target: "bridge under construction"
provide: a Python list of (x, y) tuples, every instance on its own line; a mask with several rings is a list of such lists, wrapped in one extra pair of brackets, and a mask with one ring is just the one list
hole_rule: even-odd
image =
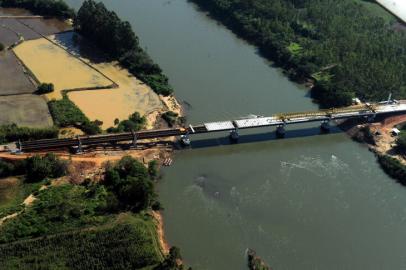
[(377, 115), (388, 115), (398, 113), (406, 113), (406, 101), (389, 100), (378, 103), (368, 103), (350, 106), (348, 107), (306, 112), (280, 113), (268, 117), (260, 116), (252, 116), (241, 119), (206, 123), (198, 125), (181, 128), (175, 128), (134, 132), (88, 136), (79, 136), (75, 138), (55, 139), (50, 139), (31, 141), (17, 142), (18, 151), (29, 152), (67, 148), (72, 148), (78, 152), (82, 151), (82, 147), (87, 146), (109, 144), (115, 144), (119, 142), (131, 142), (135, 146), (139, 140), (179, 136), (185, 144), (189, 144), (191, 135), (218, 132), (229, 132), (230, 138), (238, 142), (239, 130), (276, 126), (276, 133), (278, 137), (284, 137), (286, 126), (296, 124), (311, 122), (320, 122), (322, 130), (328, 132), (330, 128), (330, 124), (333, 120), (356, 118), (364, 118), (371, 122)]

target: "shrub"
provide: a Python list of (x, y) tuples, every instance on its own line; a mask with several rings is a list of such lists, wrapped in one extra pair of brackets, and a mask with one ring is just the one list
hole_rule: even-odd
[(178, 118), (178, 114), (172, 111), (168, 111), (168, 112), (163, 113), (161, 117), (166, 121), (169, 126), (170, 127), (174, 126), (177, 122)]
[(144, 128), (146, 123), (146, 119), (143, 115), (142, 117), (138, 112), (136, 112), (131, 115), (130, 115), (128, 120), (124, 120), (116, 124), (116, 120), (115, 123), (118, 127), (111, 127), (107, 129), (107, 132), (112, 133), (129, 132), (134, 131), (138, 131)]
[(8, 177), (14, 174), (15, 168), (13, 164), (12, 163), (1, 160), (0, 161), (0, 178), (3, 178)]
[(0, 43), (0, 51), (3, 51), (5, 49), (5, 45), (2, 43)]
[(67, 162), (63, 161), (58, 158), (53, 154), (48, 154), (43, 157), (36, 155), (32, 157), (26, 159), (26, 180), (29, 182), (36, 182), (41, 181), (46, 178), (55, 178), (60, 177), (66, 174), (67, 170)]
[(54, 85), (51, 83), (42, 83), (38, 86), (37, 91), (38, 94), (43, 94), (50, 93), (54, 91)]
[(52, 116), (56, 125), (60, 127), (74, 126), (79, 128), (87, 134), (92, 135), (102, 132), (99, 125), (101, 122), (97, 120), (93, 122), (89, 120), (83, 112), (65, 95), (61, 100), (53, 100), (48, 103), (49, 108)]
[(19, 127), (14, 124), (9, 125), (4, 125), (0, 126), (0, 143), (6, 143), (15, 141), (19, 140), (23, 141), (32, 140), (44, 139), (55, 138), (58, 136), (58, 129), (54, 127), (46, 128), (37, 128)]

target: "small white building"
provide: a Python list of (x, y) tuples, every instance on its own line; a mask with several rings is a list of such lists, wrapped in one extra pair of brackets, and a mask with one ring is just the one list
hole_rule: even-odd
[(362, 103), (360, 99), (356, 97), (357, 98), (353, 98), (352, 101), (354, 105), (358, 105)]
[(401, 131), (399, 129), (395, 128), (394, 127), (391, 131), (391, 135), (394, 136), (398, 136), (399, 135)]

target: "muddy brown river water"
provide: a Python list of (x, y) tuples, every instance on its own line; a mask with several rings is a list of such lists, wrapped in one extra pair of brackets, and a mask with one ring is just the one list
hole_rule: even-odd
[[(343, 133), (335, 132), (329, 135), (320, 135), (317, 125), (290, 127), (286, 140), (275, 140), (272, 129), (255, 130), (251, 133), (244, 133), (239, 145), (230, 145), (223, 134), (193, 138), (193, 148), (175, 154), (173, 166), (163, 170), (163, 178), (159, 186), (160, 197), (165, 207), (164, 216), (166, 233), (169, 243), (180, 247), (186, 262), (195, 269), (226, 270), (246, 269), (246, 248), (252, 248), (275, 269), (406, 269), (406, 190), (384, 174), (367, 148), (352, 141)], [(258, 55), (255, 49), (209, 18), (186, 0), (104, 0), (105, 4), (131, 23), (139, 36), (142, 44), (168, 75), (179, 99), (187, 102), (189, 123), (235, 118), (249, 114), (267, 115), (283, 111), (302, 111), (316, 108), (309, 98), (306, 89), (289, 81), (281, 72)], [(76, 9), (82, 1), (68, 0)]]

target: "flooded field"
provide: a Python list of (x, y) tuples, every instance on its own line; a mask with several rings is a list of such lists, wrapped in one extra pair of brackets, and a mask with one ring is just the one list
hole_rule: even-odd
[(84, 39), (72, 32), (68, 32), (53, 36), (53, 40), (84, 61), (90, 64), (117, 84), (117, 88), (111, 89), (80, 91), (70, 92), (67, 96), (88, 116), (90, 120), (98, 120), (103, 121), (103, 129), (113, 126), (115, 119), (123, 120), (128, 118), (129, 115), (137, 111), (141, 114), (145, 114), (163, 108), (163, 104), (159, 98), (150, 87), (144, 84), (132, 75), (125, 69), (121, 68), (116, 62), (109, 62), (102, 52), (97, 49)]
[(98, 69), (118, 84), (118, 88), (112, 89), (71, 92), (68, 95), (71, 100), (88, 116), (90, 120), (99, 120), (103, 121), (103, 128), (105, 129), (114, 125), (114, 120), (117, 118), (121, 120), (128, 119), (129, 115), (136, 111), (143, 115), (158, 109), (162, 109), (162, 104), (158, 96), (146, 85), (132, 76), (129, 72), (113, 62), (114, 63), (108, 63), (94, 64)]
[(113, 83), (100, 73), (85, 64), (81, 61), (74, 57), (64, 50), (44, 38), (25, 42), (16, 47), (14, 50), (17, 55), (32, 72), (40, 82), (52, 82), (55, 87), (55, 91), (47, 95), (47, 98), (52, 99), (58, 99), (62, 98), (61, 90), (76, 89), (83, 89), (87, 88), (106, 87), (110, 86)]
[(7, 95), (23, 94), (32, 93), (35, 91), (34, 85), (30, 82), (28, 78), (24, 73), (23, 67), (19, 63), (15, 55), (10, 51), (5, 51), (0, 53), (0, 96)]
[(38, 96), (34, 95), (17, 95), (13, 96), (6, 96), (0, 97), (0, 125), (5, 124), (10, 124), (14, 123), (20, 126), (37, 127), (45, 127), (52, 126), (53, 122), (50, 114), (48, 108), (47, 104), (43, 97)]

